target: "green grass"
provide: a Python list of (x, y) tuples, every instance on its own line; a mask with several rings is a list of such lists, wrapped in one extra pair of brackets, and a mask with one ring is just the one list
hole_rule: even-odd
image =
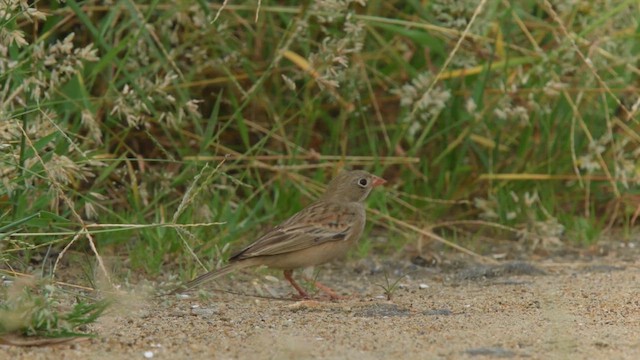
[(68, 304), (63, 305), (58, 301), (59, 296), (54, 296), (55, 289), (53, 285), (41, 284), (32, 285), (18, 284), (2, 291), (3, 300), (0, 304), (0, 336), (12, 333), (16, 333), (28, 336), (55, 337), (66, 337), (87, 336), (85, 327), (99, 318), (106, 309), (109, 303), (103, 299), (98, 301), (81, 297), (77, 297), (72, 305)]
[[(14, 6), (0, 22), (0, 42), (8, 51), (1, 56), (0, 165), (0, 268), (21, 273), (56, 273), (60, 264), (73, 266), (90, 258), (97, 271), (116, 277), (128, 271), (148, 278), (190, 277), (223, 261), (233, 250), (313, 200), (339, 167), (363, 167), (390, 180), (388, 187), (373, 194), (367, 204), (378, 212), (369, 224), (389, 233), (387, 245), (364, 240), (356, 256), (395, 250), (420, 236), (415, 231), (453, 220), (500, 239), (512, 238), (511, 230), (526, 230), (529, 239), (557, 239), (570, 244), (592, 244), (610, 227), (633, 228), (638, 206), (639, 97), (640, 7), (636, 1), (554, 2), (553, 10), (543, 1), (495, 2), (463, 1), (368, 1), (365, 8), (354, 2), (343, 8), (327, 7), (331, 0), (300, 5), (295, 0), (272, 6), (254, 1), (231, 1), (213, 22), (220, 5), (203, 2), (137, 2), (117, 0), (110, 6), (78, 1), (35, 3), (47, 18), (28, 20), (25, 10)], [(54, 264), (38, 263), (45, 254), (50, 257)], [(88, 272), (84, 284), (94, 283)], [(106, 265), (99, 254), (110, 257)]]
[(383, 291), (388, 301), (392, 301), (392, 299), (395, 293), (398, 289), (400, 285), (400, 281), (407, 275), (405, 274), (404, 274), (396, 279), (396, 280), (392, 282), (389, 278), (388, 274), (385, 270), (384, 275), (385, 283), (383, 284), (377, 284)]

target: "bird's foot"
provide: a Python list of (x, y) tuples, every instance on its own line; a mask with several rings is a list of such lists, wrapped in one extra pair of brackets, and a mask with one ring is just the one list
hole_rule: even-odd
[(292, 299), (297, 300), (311, 300), (311, 298), (308, 293), (307, 293), (303, 291), (302, 293), (292, 295)]
[(336, 293), (334, 290), (318, 281), (305, 277), (305, 280), (313, 283), (315, 287), (323, 292), (328, 295), (331, 300), (343, 300), (348, 298), (349, 297), (342, 296)]

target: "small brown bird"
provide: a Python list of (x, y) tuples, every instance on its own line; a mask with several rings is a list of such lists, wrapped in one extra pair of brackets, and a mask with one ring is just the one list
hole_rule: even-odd
[[(232, 256), (226, 266), (202, 275), (171, 292), (172, 294), (193, 288), (207, 281), (220, 277), (238, 269), (262, 265), (272, 268), (284, 270), (284, 276), (297, 291), (302, 298), (309, 298), (308, 294), (291, 278), (294, 269), (319, 265), (344, 255), (351, 246), (355, 244), (362, 234), (366, 220), (365, 208), (363, 203), (373, 188), (383, 184), (387, 181), (364, 171), (355, 170), (342, 172), (330, 182), (325, 192), (319, 199), (268, 232), (251, 244)], [(325, 289), (332, 298), (337, 296), (328, 289)]]

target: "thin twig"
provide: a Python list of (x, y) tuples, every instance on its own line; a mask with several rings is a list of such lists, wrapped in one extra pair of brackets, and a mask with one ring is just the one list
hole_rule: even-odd
[(485, 256), (476, 253), (470, 250), (452, 242), (445, 239), (431, 232), (401, 220), (395, 218), (389, 215), (374, 209), (368, 209), (368, 211), (403, 228), (408, 229), (415, 232), (435, 240), (443, 244), (459, 251), (466, 254), (476, 258), (484, 262), (494, 264), (498, 264), (499, 262), (495, 260)]

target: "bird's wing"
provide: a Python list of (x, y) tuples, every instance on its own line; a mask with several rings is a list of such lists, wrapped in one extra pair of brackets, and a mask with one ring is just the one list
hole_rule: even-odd
[(327, 242), (345, 240), (355, 231), (360, 231), (364, 222), (364, 209), (358, 204), (346, 204), (321, 202), (313, 204), (299, 212), (283, 223), (277, 226), (265, 234), (253, 243), (233, 256), (230, 260), (239, 260), (259, 256), (277, 255), (301, 250)]

